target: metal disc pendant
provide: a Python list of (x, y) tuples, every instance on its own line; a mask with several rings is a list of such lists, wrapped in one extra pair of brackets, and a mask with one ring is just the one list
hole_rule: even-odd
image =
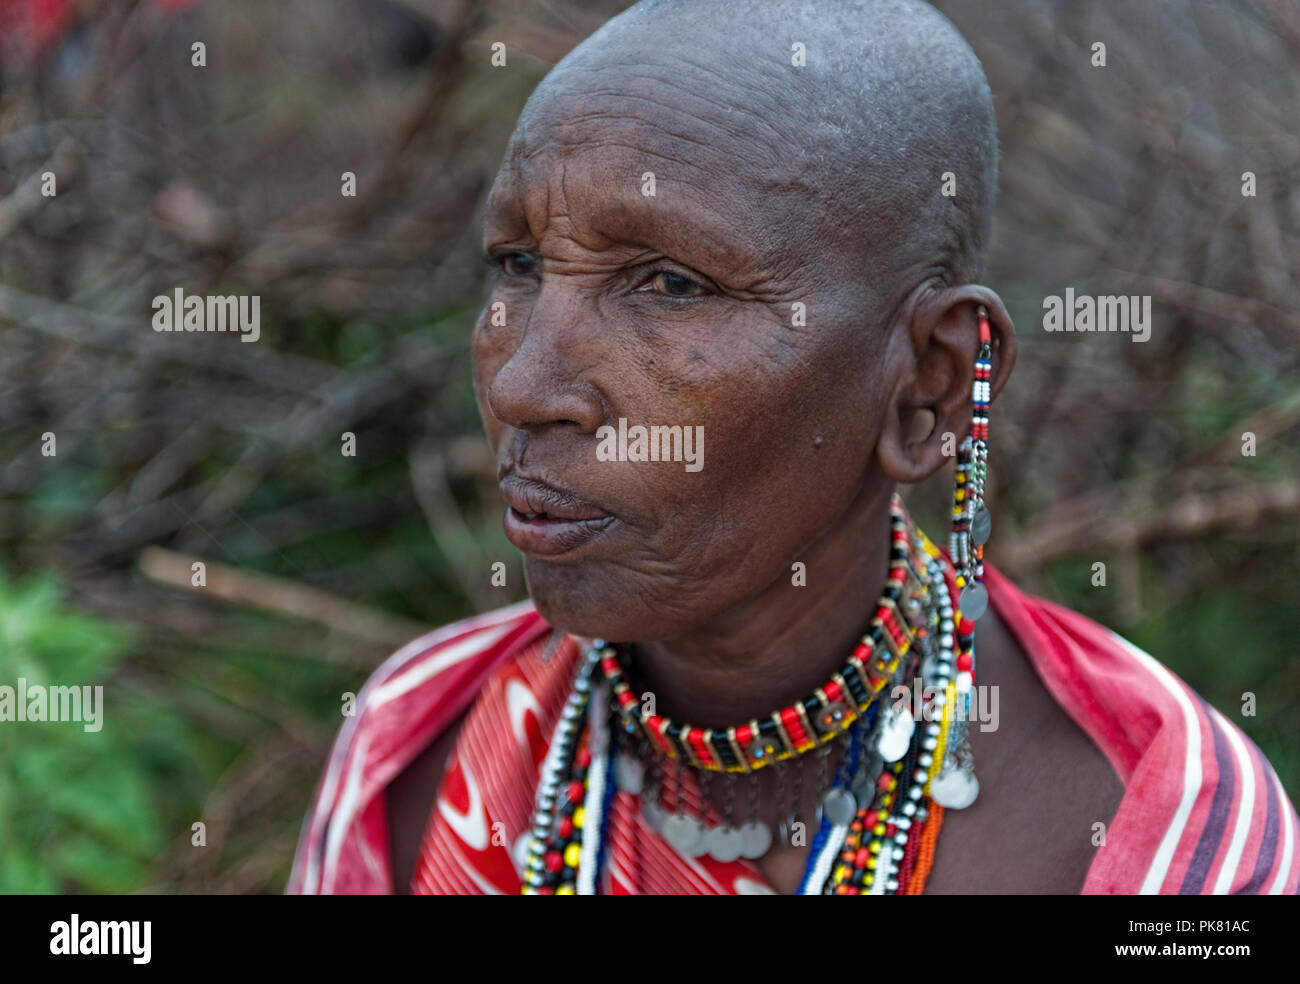
[(642, 804), (642, 815), (648, 827), (657, 834), (663, 835), (663, 824), (665, 817), (664, 812), (658, 804), (649, 800), (644, 800)]
[(697, 821), (698, 834), (695, 843), (688, 856), (694, 858), (698, 858), (703, 856), (708, 853), (709, 838), (708, 837), (709, 831), (701, 824)]
[(742, 856), (750, 860), (758, 859), (767, 853), (772, 843), (772, 834), (769, 828), (765, 825), (756, 821), (749, 821), (738, 828), (742, 841)]
[(866, 800), (869, 796), (875, 784), (875, 780), (869, 778), (865, 775), (860, 775), (853, 780), (850, 790), (856, 800)]
[(930, 797), (933, 802), (947, 809), (963, 809), (970, 806), (978, 797), (979, 789), (978, 779), (972, 772), (961, 769), (947, 769), (936, 775), (930, 784)]
[(982, 583), (973, 582), (967, 584), (962, 590), (960, 597), (960, 608), (963, 616), (977, 621), (987, 610), (988, 600), (987, 590)]
[(877, 752), (885, 762), (896, 762), (905, 756), (909, 748), (912, 735), (915, 729), (915, 723), (909, 711), (903, 709), (899, 714), (891, 710), (882, 710), (883, 717), (877, 739)]
[(846, 826), (851, 823), (858, 809), (856, 797), (846, 789), (837, 788), (829, 791), (823, 799), (821, 805), (823, 814), (832, 825), (839, 826)]
[(665, 818), (663, 825), (663, 836), (676, 851), (686, 857), (696, 857), (702, 836), (702, 830), (693, 818), (682, 814), (673, 814)]
[(740, 831), (733, 827), (725, 825), (720, 825), (706, 832), (705, 841), (707, 853), (715, 859), (722, 862), (733, 862), (742, 855), (744, 846), (744, 839)]
[(987, 543), (991, 535), (992, 525), (991, 516), (988, 510), (981, 504), (975, 513), (970, 526), (970, 536), (973, 543), (977, 546), (981, 546)]
[(884, 766), (883, 760), (878, 754), (872, 753), (862, 766), (850, 786), (850, 791), (858, 803), (870, 803), (874, 797), (877, 782)]

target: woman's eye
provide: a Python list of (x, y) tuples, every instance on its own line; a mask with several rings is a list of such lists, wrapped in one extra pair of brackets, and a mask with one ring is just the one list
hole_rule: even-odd
[(669, 271), (658, 271), (644, 285), (636, 290), (643, 291), (651, 291), (673, 297), (688, 297), (699, 296), (707, 293), (706, 287), (683, 275)]
[(510, 276), (528, 276), (535, 272), (536, 266), (535, 258), (530, 254), (519, 252), (514, 252), (500, 255), (498, 262), (505, 273)]

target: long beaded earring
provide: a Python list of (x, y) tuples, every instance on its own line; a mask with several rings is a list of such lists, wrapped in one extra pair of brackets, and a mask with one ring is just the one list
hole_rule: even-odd
[(955, 483), (952, 532), (950, 538), (950, 552), (960, 593), (959, 605), (964, 618), (978, 620), (987, 609), (988, 597), (983, 581), (983, 548), (991, 534), (991, 518), (984, 502), (984, 485), (987, 473), (988, 443), (988, 419), (991, 371), (991, 330), (986, 307), (978, 307), (980, 349), (975, 362), (972, 395), (973, 406), (971, 431), (958, 448)]
[(957, 646), (955, 696), (963, 706), (959, 715), (951, 704), (954, 715), (939, 771), (929, 786), (933, 801), (947, 808), (961, 809), (972, 804), (978, 795), (979, 783), (975, 776), (968, 732), (975, 664), (974, 623), (987, 611), (988, 595), (983, 582), (983, 548), (991, 533), (991, 520), (983, 496), (987, 470), (992, 341), (987, 309), (981, 305), (977, 308), (980, 348), (975, 362), (972, 389), (972, 431), (959, 447), (955, 480), (952, 532), (950, 538), (950, 553), (960, 591), (958, 605), (960, 618), (956, 625), (955, 642)]

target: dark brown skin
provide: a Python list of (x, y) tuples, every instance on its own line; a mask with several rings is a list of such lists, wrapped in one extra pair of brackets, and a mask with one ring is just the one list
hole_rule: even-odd
[[(579, 635), (636, 642), (641, 689), (654, 692), (660, 712), (705, 728), (748, 721), (807, 693), (837, 668), (862, 633), (886, 574), (889, 497), (898, 483), (917, 483), (944, 468), (943, 435), (968, 429), (978, 305), (987, 307), (995, 335), (993, 394), (1003, 389), (1015, 360), (1014, 327), (999, 297), (985, 286), (946, 283), (929, 256), (877, 258), (841, 228), (818, 228), (817, 185), (804, 179), (747, 83), (642, 49), (617, 87), (594, 84), (595, 67), (581, 61), (551, 75), (525, 111), (498, 177), (485, 216), (485, 249), (501, 268), (474, 336), (474, 380), (483, 420), (502, 469), (567, 489), (617, 517), (609, 530), (563, 555), (525, 557), (530, 596), (550, 623)], [(1091, 823), (1111, 820), (1123, 789), (1109, 764), (1044, 689), (1020, 648), (991, 611), (979, 622), (980, 683), (1000, 685), (1001, 728), (971, 736), (982, 793), (973, 808), (948, 812), (929, 892), (1078, 892), (1093, 853)], [(446, 735), (391, 784), (389, 791), (395, 880), (405, 889), (451, 739)], [(630, 423), (704, 426), (705, 467), (691, 474), (678, 462), (603, 462), (596, 459), (596, 429)], [(807, 848), (783, 847), (758, 863), (777, 891), (796, 889)], [(487, 313), (496, 300), (505, 303), (506, 325), (492, 326)], [(807, 587), (791, 585), (791, 564), (806, 564)], [(791, 303), (807, 307), (807, 326), (791, 326)], [(656, 173), (656, 197), (640, 194), (644, 171)]]

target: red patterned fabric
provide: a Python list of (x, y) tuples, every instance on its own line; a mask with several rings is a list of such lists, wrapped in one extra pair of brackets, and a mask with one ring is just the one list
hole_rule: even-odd
[[(520, 893), (520, 876), (513, 858), (522, 856), (522, 843), (530, 824), (534, 791), (547, 746), (572, 685), (582, 649), (567, 636), (547, 659), (545, 637), (535, 641), (492, 673), (458, 737), (427, 830), (411, 888), (418, 894)], [(619, 790), (611, 806), (606, 891), (612, 894), (707, 894), (772, 893), (757, 870), (746, 862), (722, 863), (709, 858), (683, 858), (647, 826), (636, 798)]]
[[(384, 664), (358, 696), (357, 711), (340, 732), (303, 831), (289, 888), (292, 893), (392, 893), (383, 788), (472, 702), (451, 756), (428, 824), (411, 890), (421, 893), (514, 894), (520, 890), (519, 842), (528, 829), (541, 760), (571, 683), (582, 641), (568, 637), (548, 647), (551, 630), (528, 604), (456, 624), (410, 644)], [(1084, 894), (1151, 894), (1296, 893), (1300, 886), (1300, 820), (1265, 757), (1242, 732), (1161, 664), (1112, 632), (1067, 609), (1024, 594), (987, 566), (990, 599), (1055, 699), (1102, 750), (1125, 785), (1125, 793), (1081, 888)], [(773, 891), (750, 863), (683, 858), (645, 825), (634, 798), (620, 790), (612, 806), (607, 890), (615, 894), (755, 894)]]

